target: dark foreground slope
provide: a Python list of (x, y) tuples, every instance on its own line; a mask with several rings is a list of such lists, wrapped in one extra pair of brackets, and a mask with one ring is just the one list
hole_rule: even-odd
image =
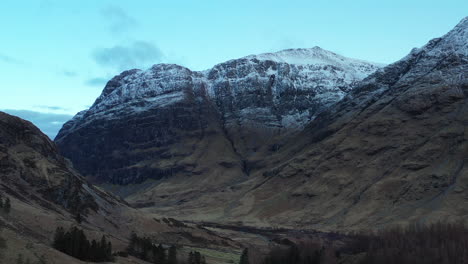
[[(131, 232), (151, 237), (156, 242), (169, 244), (237, 248), (236, 244), (199, 228), (187, 226), (179, 222), (151, 217), (130, 207), (124, 202), (86, 182), (57, 151), (55, 145), (31, 123), (16, 117), (0, 112), (0, 193), (2, 201), (10, 200), (11, 208), (8, 213), (0, 208), (0, 237), (6, 238), (6, 248), (0, 247), (0, 263), (15, 263), (19, 253), (26, 259), (34, 261), (42, 256), (53, 263), (82, 263), (77, 260), (63, 254), (51, 248), (51, 244), (55, 229), (60, 226), (66, 228), (75, 225), (83, 229), (90, 239), (99, 239), (103, 234), (114, 244), (114, 251), (125, 250)], [(131, 260), (120, 258), (117, 263), (126, 263)]]

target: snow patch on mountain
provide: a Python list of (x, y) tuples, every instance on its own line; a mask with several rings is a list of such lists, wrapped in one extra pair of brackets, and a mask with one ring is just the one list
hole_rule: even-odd
[(367, 68), (375, 65), (380, 66), (384, 66), (384, 64), (373, 63), (362, 60), (348, 58), (332, 52), (323, 49), (317, 46), (309, 49), (288, 49), (273, 53), (266, 53), (244, 57), (248, 59), (269, 60), (280, 63), (284, 63), (298, 65), (330, 65), (342, 67), (361, 73), (367, 76), (368, 72)]
[(229, 113), (223, 112), (224, 117), (239, 117), (238, 122), (257, 121), (276, 127), (300, 128), (320, 111), (341, 99), (358, 82), (381, 67), (381, 65), (344, 57), (317, 47), (309, 49), (292, 49), (257, 55), (253, 55), (219, 64), (207, 71), (192, 71), (185, 67), (173, 64), (157, 64), (146, 70), (137, 69), (126, 71), (110, 80), (100, 96), (88, 111), (80, 113), (72, 120), (72, 124), (81, 126), (95, 119), (115, 119), (122, 115), (140, 112), (157, 107), (165, 107), (186, 99), (188, 94), (204, 94), (219, 105), (231, 105)]

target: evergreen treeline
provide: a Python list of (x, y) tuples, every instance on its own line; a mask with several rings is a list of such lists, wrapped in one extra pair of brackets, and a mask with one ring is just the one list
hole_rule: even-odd
[(166, 249), (160, 244), (158, 245), (154, 244), (150, 238), (146, 237), (139, 237), (134, 233), (132, 233), (130, 240), (129, 246), (127, 248), (127, 252), (121, 252), (123, 256), (127, 255), (131, 255), (140, 259), (156, 264), (176, 264), (180, 263), (195, 264), (206, 264), (205, 258), (200, 252), (194, 251), (189, 253), (187, 259), (179, 262), (177, 258), (177, 247), (173, 245)]
[(149, 262), (157, 264), (177, 264), (177, 250), (175, 246), (171, 246), (166, 253), (166, 249), (160, 244), (157, 246), (153, 243), (151, 239), (147, 237), (139, 237), (134, 233), (132, 233), (129, 245), (127, 249), (128, 254)]
[(462, 223), (454, 224), (438, 223), (430, 225), (413, 225), (406, 228), (394, 228), (382, 231), (366, 237), (362, 236), (358, 240), (359, 246), (364, 247), (365, 257), (359, 264), (372, 264), (376, 263), (383, 264), (392, 264), (394, 263), (403, 264), (464, 263), (468, 263), (468, 230)]
[(100, 262), (113, 261), (112, 250), (112, 245), (110, 241), (108, 242), (105, 236), (102, 236), (101, 240), (99, 241), (94, 240), (90, 241), (87, 238), (84, 232), (76, 227), (73, 227), (68, 231), (66, 233), (63, 227), (58, 227), (55, 234), (53, 243), (53, 247), (58, 250), (64, 253), (84, 261), (96, 262)]
[(269, 255), (264, 259), (263, 264), (320, 264), (325, 263), (325, 248), (319, 248), (315, 245), (309, 245), (307, 246), (303, 245), (300, 247), (297, 245), (290, 245), (288, 249), (283, 249), (277, 248), (271, 251)]
[(0, 210), (5, 213), (8, 214), (10, 213), (11, 207), (11, 203), (9, 198), (8, 197), (4, 199), (0, 193)]
[[(295, 243), (287, 248), (279, 247), (272, 250), (264, 259), (263, 264), (332, 264), (339, 263), (343, 255), (353, 255), (355, 260), (353, 263), (360, 264), (435, 264), (468, 263), (468, 229), (462, 224), (446, 224), (439, 223), (430, 225), (415, 225), (405, 228), (393, 228), (381, 231), (371, 234), (356, 234), (344, 236), (344, 245), (338, 249), (331, 247), (325, 247), (313, 243), (296, 245)], [(243, 253), (240, 264), (248, 263)]]

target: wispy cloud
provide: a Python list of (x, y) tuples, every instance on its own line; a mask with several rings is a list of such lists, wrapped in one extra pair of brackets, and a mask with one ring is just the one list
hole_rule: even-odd
[(34, 108), (43, 109), (41, 110), (56, 111), (68, 111), (71, 109), (67, 108), (66, 108), (58, 106), (54, 106), (40, 105), (35, 105)]
[(107, 83), (108, 79), (104, 78), (100, 78), (99, 77), (95, 78), (92, 78), (85, 81), (85, 84), (89, 86), (96, 86), (101, 87), (105, 85)]
[(12, 115), (14, 115), (24, 119), (30, 121), (38, 127), (41, 131), (52, 139), (56, 136), (59, 130), (61, 129), (62, 125), (73, 117), (72, 115), (62, 114), (58, 114), (38, 112), (29, 110), (11, 110), (7, 109), (5, 110), (1, 110)]
[(150, 42), (142, 41), (136, 41), (129, 45), (118, 45), (108, 48), (101, 48), (95, 49), (92, 53), (92, 57), (98, 65), (116, 69), (121, 71), (133, 68), (139, 68), (146, 67), (152, 64), (159, 63), (164, 57), (164, 55), (160, 49)]
[(277, 36), (271, 43), (270, 50), (273, 52), (280, 50), (295, 48), (307, 48), (308, 46), (300, 39), (298, 39), (293, 36), (288, 36), (284, 35), (282, 36)]
[(74, 71), (66, 70), (64, 70), (59, 73), (60, 74), (66, 77), (70, 77), (70, 78), (78, 76), (78, 73)]
[(47, 0), (40, 0), (39, 3), (39, 7), (45, 9), (50, 8), (54, 6), (56, 6), (57, 3), (55, 1)]
[(101, 15), (108, 21), (109, 25), (109, 30), (112, 32), (110, 33), (119, 34), (132, 29), (138, 25), (137, 20), (132, 17), (126, 13), (123, 9), (117, 6), (111, 5), (105, 7), (101, 9)]
[(0, 62), (2, 62), (10, 64), (23, 64), (23, 61), (20, 60), (16, 58), (9, 56), (8, 55), (0, 54)]

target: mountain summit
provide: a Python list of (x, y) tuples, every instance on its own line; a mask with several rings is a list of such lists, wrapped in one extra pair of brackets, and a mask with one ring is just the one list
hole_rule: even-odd
[(378, 64), (356, 59), (353, 59), (345, 57), (330, 51), (325, 50), (317, 46), (312, 48), (288, 49), (272, 53), (266, 53), (244, 57), (248, 59), (256, 59), (265, 61), (267, 60), (279, 63), (284, 63), (298, 65), (329, 65), (349, 70), (357, 75), (362, 74), (362, 78), (366, 77), (371, 72), (375, 71), (375, 66), (385, 66), (382, 64)]

